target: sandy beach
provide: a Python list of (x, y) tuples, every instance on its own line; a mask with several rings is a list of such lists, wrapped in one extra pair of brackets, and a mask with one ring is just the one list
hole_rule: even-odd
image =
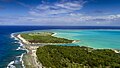
[(42, 64), (39, 62), (38, 62), (36, 54), (37, 48), (40, 46), (33, 46), (29, 45), (30, 43), (20, 36), (20, 34), (16, 35), (15, 37), (19, 39), (20, 42), (21, 40), (21, 42), (24, 46), (22, 47), (28, 50), (26, 54), (24, 54), (23, 59), (23, 63), (25, 67), (26, 68), (43, 68)]
[[(25, 68), (44, 68), (44, 66), (42, 66), (42, 64), (38, 61), (36, 53), (38, 47), (41, 47), (45, 45), (48, 45), (48, 44), (64, 44), (64, 43), (31, 43), (23, 38), (22, 38), (20, 34), (16, 35), (15, 37), (20, 40), (19, 41), (21, 41), (21, 43), (24, 45), (23, 47), (29, 51), (26, 54), (24, 54), (24, 56), (23, 56), (23, 64), (24, 64)], [(114, 50), (114, 49), (110, 49), (114, 51), (115, 53), (120, 53), (120, 51), (117, 50)], [(73, 40), (72, 43), (79, 42), (79, 40)], [(54, 35), (53, 35), (54, 36)], [(65, 43), (66, 44), (66, 43)]]
[(37, 51), (38, 46), (25, 46), (25, 48), (29, 50), (29, 52), (23, 56), (23, 60), (24, 62), (25, 68), (43, 68), (41, 63), (38, 62), (36, 54), (36, 49)]
[[(23, 59), (23, 63), (25, 67), (26, 68), (43, 68), (42, 64), (39, 62), (38, 63), (36, 52), (38, 47), (41, 46), (48, 45), (49, 44), (53, 45), (51, 44), (67, 44), (65, 43), (31, 43), (23, 38), (22, 38), (20, 34), (19, 34), (15, 36), (24, 46), (22, 47), (28, 50), (26, 54), (24, 54)], [(73, 40), (72, 44), (73, 43), (78, 42), (77, 40)], [(56, 35), (56, 34), (55, 32), (52, 36)]]
[[(22, 38), (20, 34), (19, 35), (18, 33), (17, 38), (23, 42), (21, 43), (27, 44), (31, 44), (35, 45), (33, 44), (38, 45), (51, 45), (64, 44), (70, 44), (68, 43), (31, 43), (23, 38)], [(72, 43), (81, 42), (78, 40), (73, 40)], [(58, 33), (54, 33), (52, 36), (56, 35)]]

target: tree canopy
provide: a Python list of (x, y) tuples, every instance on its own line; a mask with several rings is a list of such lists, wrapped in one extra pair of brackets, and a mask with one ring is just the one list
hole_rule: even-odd
[(115, 53), (113, 50), (109, 49), (95, 49), (87, 47), (73, 46), (64, 46), (52, 45), (49, 45), (41, 47), (38, 48), (36, 53), (39, 61), (43, 64), (43, 66), (47, 67), (47, 68), (51, 67), (52, 68), (85, 68), (83, 67), (92, 68), (107, 68), (105, 67), (112, 68), (120, 68), (120, 55), (119, 53)]

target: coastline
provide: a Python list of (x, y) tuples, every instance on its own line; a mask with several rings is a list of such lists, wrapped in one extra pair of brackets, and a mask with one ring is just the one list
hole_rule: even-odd
[[(80, 40), (73, 40), (72, 43), (80, 42)], [(50, 44), (67, 44), (65, 43), (47, 43)], [(50, 36), (54, 36), (57, 37), (55, 35), (58, 33), (55, 33)]]
[[(42, 64), (39, 62), (38, 62), (36, 54), (36, 51), (39, 46), (32, 46), (27, 42), (28, 43), (24, 43), (27, 41), (23, 38), (18, 34), (15, 36), (13, 37), (18, 40), (20, 44), (20, 46), (21, 44), (23, 48), (26, 49), (27, 53), (25, 55), (24, 53), (22, 59), (23, 63), (22, 61), (24, 68), (34, 68), (32, 67), (28, 67), (31, 66), (35, 66), (35, 68), (43, 68)], [(110, 49), (116, 52), (114, 53), (120, 53), (120, 51), (114, 50), (116, 49)], [(72, 43), (79, 42), (76, 40), (74, 40)], [(41, 45), (46, 44), (46, 43), (41, 43)], [(49, 44), (54, 44), (52, 43), (47, 43)], [(26, 62), (30, 62), (28, 63), (26, 65)], [(60, 44), (65, 44), (63, 43), (62, 43)], [(30, 58), (27, 57), (32, 57)], [(29, 66), (27, 67), (24, 66)], [(54, 36), (54, 35), (53, 34), (53, 36)], [(21, 40), (21, 38), (22, 38), (22, 39)], [(23, 45), (24, 45), (24, 46), (23, 47)]]
[(43, 67), (41, 63), (38, 62), (36, 54), (37, 48), (40, 46), (32, 46), (28, 43), (30, 42), (28, 42), (23, 38), (19, 35), (21, 34), (18, 34), (14, 37), (19, 40), (20, 44), (24, 45), (21, 47), (25, 48), (23, 49), (27, 51), (27, 53), (23, 54), (22, 60), (23, 62), (22, 61), (23, 67), (24, 68), (42, 68)]
[[(53, 44), (69, 44), (67, 43), (31, 43), (26, 40), (23, 38), (22, 38), (20, 34), (15, 34), (17, 35), (13, 35), (14, 38), (19, 41), (19, 44), (23, 46), (21, 47), (25, 48), (23, 49), (27, 51), (27, 53), (23, 54), (21, 60), (22, 58), (22, 64), (23, 68), (43, 68), (42, 64), (39, 62), (38, 61), (36, 53), (38, 47), (50, 44), (52, 45)], [(71, 42), (74, 43), (78, 41), (74, 40)], [(54, 33), (52, 36), (56, 35), (58, 33)], [(40, 45), (38, 46), (34, 46), (34, 44)], [(18, 51), (20, 49), (18, 46)]]
[[(23, 44), (26, 44), (33, 45), (31, 44), (36, 45), (49, 45), (50, 44), (50, 45), (63, 44), (69, 44), (69, 43), (30, 43), (30, 42), (26, 40), (22, 37), (21, 36), (19, 33), (16, 37), (19, 41), (20, 39)], [(70, 43), (74, 43), (81, 41), (79, 40), (74, 40)], [(58, 33), (55, 33), (50, 36), (54, 36)]]
[[(10, 37), (13, 38), (13, 39), (19, 41), (14, 43), (18, 43), (19, 45), (19, 47), (15, 50), (23, 50), (28, 51), (26, 49), (20, 48), (24, 46), (23, 45), (21, 41), (16, 37), (15, 38), (15, 33), (11, 33)], [(24, 63), (24, 61), (22, 60), (25, 53), (23, 53), (19, 56), (17, 56), (15, 57), (20, 57), (19, 61), (21, 62), (23, 68), (25, 68)], [(15, 68), (14, 63), (15, 65), (15, 60), (11, 61), (7, 66), (7, 68)]]
[(55, 33), (50, 36), (54, 36), (58, 33)]

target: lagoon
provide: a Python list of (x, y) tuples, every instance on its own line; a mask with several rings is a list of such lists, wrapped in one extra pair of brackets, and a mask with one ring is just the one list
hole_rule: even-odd
[(71, 29), (67, 30), (59, 29), (57, 30), (44, 30), (42, 31), (47, 31), (57, 33), (55, 36), (58, 37), (65, 38), (73, 40), (80, 40), (80, 42), (77, 42), (73, 44), (69, 44), (69, 45), (74, 46), (79, 46), (77, 45), (82, 46), (86, 46), (96, 48), (105, 48), (109, 49), (107, 48), (114, 49), (120, 49), (120, 30), (107, 30), (103, 29), (99, 30), (83, 30), (73, 29), (75, 30)]

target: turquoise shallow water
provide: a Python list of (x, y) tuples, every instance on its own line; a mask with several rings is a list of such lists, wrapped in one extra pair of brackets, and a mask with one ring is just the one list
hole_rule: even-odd
[(75, 40), (80, 40), (80, 42), (77, 42), (73, 44), (68, 44), (74, 46), (78, 45), (83, 46), (87, 46), (95, 48), (107, 48), (120, 49), (120, 30), (48, 30), (46, 31), (58, 33), (54, 36), (59, 37)]
[[(61, 26), (63, 27), (59, 26), (0, 26), (0, 68), (6, 68), (9, 64), (13, 67), (9, 67), (7, 68), (12, 68), (15, 66), (17, 68), (24, 68), (21, 65), (21, 63), (20, 58), (22, 54), (26, 52), (25, 50), (22, 50), (22, 48), (18, 42), (18, 41), (12, 38), (11, 39), (11, 34), (14, 33), (18, 32), (29, 31), (27, 32), (32, 31), (33, 33), (33, 30), (42, 31), (54, 32), (59, 33), (55, 36), (71, 39), (75, 40), (79, 40), (82, 41), (74, 44), (66, 44), (69, 46), (74, 46), (78, 45), (83, 46), (88, 46), (96, 48), (109, 48), (120, 49), (120, 41), (119, 43), (120, 37), (120, 31), (118, 30), (89, 30), (87, 29), (109, 29), (107, 28), (112, 29), (120, 29), (120, 27), (105, 27), (99, 26), (101, 27), (96, 26), (92, 27), (94, 26), (89, 27), (91, 26), (85, 26), (87, 27), (83, 26), (84, 27), (80, 26)], [(82, 30), (85, 29), (87, 30)]]

